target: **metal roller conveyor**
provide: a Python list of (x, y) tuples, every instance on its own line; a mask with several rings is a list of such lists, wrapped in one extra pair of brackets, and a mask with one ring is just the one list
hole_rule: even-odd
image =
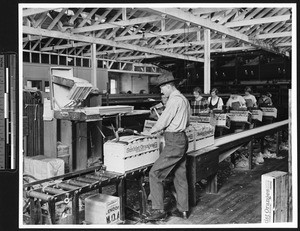
[(100, 176), (92, 174), (89, 174), (85, 176), (85, 177), (99, 181), (105, 181), (109, 179), (108, 177)]
[(119, 173), (104, 171), (106, 172), (95, 172), (95, 175), (98, 176), (102, 177), (106, 177), (110, 179), (112, 179), (117, 178), (122, 176), (122, 174), (117, 174)]
[(99, 180), (96, 180), (90, 179), (86, 177), (78, 177), (75, 179), (81, 182), (92, 184), (99, 183)]
[(86, 178), (93, 179), (99, 181), (104, 181), (108, 179), (107, 177), (97, 176), (93, 174), (89, 174), (85, 176)]
[(28, 191), (27, 194), (28, 198), (29, 197), (40, 199), (44, 201), (48, 201), (53, 198), (53, 196), (43, 193), (35, 191)]
[(50, 187), (47, 187), (43, 189), (43, 192), (47, 192), (55, 195), (59, 194), (63, 194), (67, 193), (67, 192), (63, 190)]
[(57, 186), (65, 190), (76, 190), (80, 188), (80, 187), (72, 185), (65, 183), (60, 183), (58, 184), (57, 185)]
[(88, 183), (84, 183), (79, 181), (73, 180), (68, 180), (67, 183), (73, 185), (81, 187), (89, 186), (89, 184)]

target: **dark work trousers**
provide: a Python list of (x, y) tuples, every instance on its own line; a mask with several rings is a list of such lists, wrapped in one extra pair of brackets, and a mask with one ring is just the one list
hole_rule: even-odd
[(186, 172), (186, 153), (188, 146), (188, 139), (185, 132), (164, 132), (165, 146), (162, 151), (159, 157), (154, 164), (151, 169), (149, 175), (150, 191), (152, 203), (152, 209), (164, 209), (164, 193), (163, 182), (171, 171), (174, 170), (174, 178), (173, 180), (177, 196), (177, 207), (179, 211), (189, 211), (188, 202), (188, 186)]

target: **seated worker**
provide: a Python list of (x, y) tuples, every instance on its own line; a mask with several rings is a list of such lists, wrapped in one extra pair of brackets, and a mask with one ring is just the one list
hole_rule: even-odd
[(250, 94), (252, 93), (252, 89), (250, 87), (246, 87), (245, 90), (245, 96), (243, 96), (246, 102), (246, 106), (249, 107), (257, 107), (257, 101), (254, 95)]
[(260, 97), (258, 101), (258, 106), (260, 107), (271, 106), (273, 105), (272, 98), (271, 100), (272, 95), (268, 92), (264, 93), (263, 91), (260, 95)]
[(218, 90), (217, 88), (213, 88), (212, 90), (211, 88), (210, 95), (211, 95), (208, 99), (208, 106), (210, 110), (216, 109), (220, 109), (221, 110), (223, 105), (223, 101), (222, 98), (217, 95), (218, 94)]
[(230, 109), (237, 110), (240, 108), (245, 108), (246, 106), (246, 102), (244, 98), (238, 94), (237, 90), (234, 90), (233, 93), (231, 93), (230, 97), (226, 103), (226, 106), (230, 108)]
[(196, 99), (191, 102), (191, 112), (192, 116), (196, 116), (200, 114), (200, 112), (209, 112), (207, 99), (201, 96), (202, 92), (201, 88), (199, 87), (197, 87), (193, 89), (193, 94), (195, 98)]

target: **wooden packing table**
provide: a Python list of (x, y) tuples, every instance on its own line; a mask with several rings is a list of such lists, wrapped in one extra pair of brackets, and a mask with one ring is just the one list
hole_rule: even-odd
[(219, 151), (218, 147), (214, 146), (210, 146), (193, 152), (187, 155), (187, 174), (189, 189), (189, 201), (191, 206), (196, 206), (196, 183), (200, 181), (200, 180), (204, 178), (208, 178), (208, 183), (207, 192), (212, 193), (217, 193), (217, 173), (219, 165)]
[(195, 185), (202, 179), (207, 178), (208, 182), (207, 193), (217, 193), (217, 176), (216, 176), (219, 166), (219, 162), (223, 161), (226, 157), (231, 155), (234, 151), (240, 147), (240, 146), (248, 143), (249, 158), (249, 169), (252, 169), (253, 144), (253, 140), (257, 138), (263, 138), (267, 135), (274, 133), (277, 133), (276, 144), (276, 153), (278, 156), (280, 140), (279, 137), (279, 132), (284, 129), (288, 127), (288, 120), (284, 120), (276, 123), (270, 124), (263, 126), (240, 132), (215, 139), (214, 145), (207, 147), (203, 149), (192, 152), (187, 155), (187, 172), (189, 187), (190, 203), (191, 207), (196, 205), (196, 189)]

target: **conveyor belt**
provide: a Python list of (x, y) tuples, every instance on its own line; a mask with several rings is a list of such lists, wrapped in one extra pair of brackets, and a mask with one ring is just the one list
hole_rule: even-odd
[[(41, 203), (48, 203), (49, 205), (50, 215), (52, 223), (55, 223), (55, 203), (58, 202), (63, 201), (67, 202), (72, 201), (73, 224), (79, 224), (79, 214), (78, 207), (79, 195), (110, 185), (116, 185), (121, 205), (121, 220), (125, 220), (126, 192), (124, 181), (125, 177), (134, 176), (143, 177), (144, 173), (153, 165), (147, 165), (139, 168), (130, 170), (124, 174), (117, 173), (103, 170), (101, 166), (95, 167), (88, 169), (51, 178), (26, 184), (23, 187), (26, 193), (26, 196), (33, 202), (33, 200), (37, 199), (41, 201)], [(31, 220), (34, 221), (34, 210), (32, 207), (31, 213)], [(145, 195), (142, 196), (145, 200)]]

